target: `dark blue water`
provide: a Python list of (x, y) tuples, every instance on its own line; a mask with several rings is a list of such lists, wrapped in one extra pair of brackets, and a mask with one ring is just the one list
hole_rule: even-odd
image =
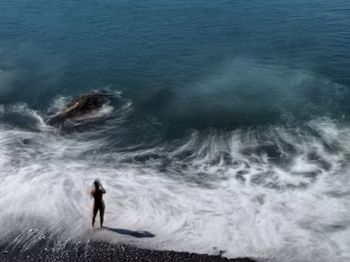
[[(2, 83), (0, 100), (4, 103), (25, 102), (38, 109), (42, 110), (52, 102), (53, 97), (60, 95), (78, 95), (89, 90), (109, 86), (110, 89), (123, 91), (123, 96), (129, 98), (136, 104), (150, 100), (153, 102), (145, 110), (173, 128), (204, 128), (209, 126), (231, 128), (243, 125), (266, 124), (280, 120), (282, 114), (291, 114), (297, 118), (305, 118), (305, 111), (312, 107), (312, 113), (318, 115), (331, 114), (336, 117), (349, 112), (348, 95), (350, 63), (348, 49), (350, 45), (349, 12), (350, 4), (346, 1), (298, 1), (221, 1), (213, 3), (208, 1), (164, 1), (160, 3), (149, 1), (92, 1), (88, 2), (72, 1), (63, 2), (53, 1), (1, 1), (0, 12), (0, 22)], [(153, 95), (159, 96), (152, 100)]]
[[(62, 1), (0, 0), (0, 176), (9, 183), (4, 198), (0, 200), (0, 209), (5, 208), (14, 191), (19, 193), (11, 209), (0, 217), (7, 221), (21, 221), (28, 227), (37, 218), (42, 219), (51, 213), (49, 229), (77, 227), (83, 233), (88, 202), (81, 190), (98, 175), (107, 185), (109, 205), (116, 208), (108, 214), (121, 226), (136, 230), (151, 227), (157, 236), (149, 246), (159, 248), (215, 253), (217, 249), (232, 257), (241, 255), (276, 258), (280, 261), (315, 261), (315, 254), (321, 254), (321, 261), (349, 261), (349, 243), (350, 173), (348, 165), (350, 152), (350, 1), (292, 0), (169, 1), (138, 0)], [(101, 89), (113, 94), (115, 102), (92, 117), (93, 121), (74, 123), (68, 128), (56, 130), (44, 124), (49, 114), (63, 108), (68, 101), (82, 94)], [(53, 205), (71, 218), (70, 224), (58, 219), (53, 210)], [(34, 220), (31, 208), (39, 204), (40, 208)], [(58, 199), (73, 200), (71, 206), (64, 205)], [(39, 182), (43, 191), (34, 191)]]

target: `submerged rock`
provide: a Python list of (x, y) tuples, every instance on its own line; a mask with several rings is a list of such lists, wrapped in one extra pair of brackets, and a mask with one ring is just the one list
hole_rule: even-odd
[(82, 117), (102, 108), (105, 105), (110, 103), (111, 95), (107, 93), (103, 92), (92, 93), (83, 95), (79, 97), (68, 103), (65, 109), (51, 117), (47, 120), (47, 124), (53, 126), (61, 126), (67, 120)]

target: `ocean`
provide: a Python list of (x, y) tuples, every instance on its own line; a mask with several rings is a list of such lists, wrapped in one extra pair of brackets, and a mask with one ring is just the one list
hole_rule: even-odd
[[(0, 182), (0, 241), (17, 234), (24, 239), (27, 232), (38, 232), (30, 241), (38, 241), (40, 234), (49, 232), (54, 238), (81, 239), (90, 229), (91, 200), (87, 191), (95, 178), (100, 178), (107, 191), (105, 224), (110, 227), (150, 232), (156, 237), (135, 239), (131, 236), (99, 231), (93, 236), (108, 241), (125, 242), (149, 248), (215, 254), (221, 249), (225, 257), (247, 256), (285, 262), (350, 261), (350, 2), (343, 0), (326, 1), (286, 0), (221, 0), (217, 1), (197, 0), (150, 1), (140, 0), (60, 1), (0, 0)], [(113, 96), (113, 101), (79, 121), (69, 121), (59, 128), (48, 126), (47, 119), (54, 113), (61, 110), (75, 97), (102, 89)]]

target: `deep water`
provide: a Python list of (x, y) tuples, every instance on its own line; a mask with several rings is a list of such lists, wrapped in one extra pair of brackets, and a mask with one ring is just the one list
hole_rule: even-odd
[[(82, 1), (0, 0), (0, 175), (2, 187), (0, 198), (0, 240), (18, 233), (18, 229), (49, 233), (64, 238), (81, 238), (89, 230), (91, 201), (86, 190), (98, 176), (106, 187), (106, 225), (136, 231), (145, 229), (156, 236), (151, 239), (134, 239), (128, 236), (99, 231), (94, 236), (113, 241), (124, 241), (147, 247), (214, 254), (223, 249), (226, 257), (247, 256), (274, 259), (278, 261), (349, 261), (350, 257), (350, 102), (350, 2), (344, 0), (324, 1), (290, 0), (172, 1), (118, 0)], [(65, 107), (73, 98), (97, 90), (105, 90), (113, 96), (112, 102), (101, 109), (82, 118), (69, 121), (61, 128), (50, 127), (45, 123), (49, 116)]]

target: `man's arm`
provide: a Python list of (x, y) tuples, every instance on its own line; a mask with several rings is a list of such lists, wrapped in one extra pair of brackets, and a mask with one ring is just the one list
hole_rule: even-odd
[(92, 199), (96, 190), (95, 189), (95, 188), (91, 188), (90, 191), (90, 196)]

